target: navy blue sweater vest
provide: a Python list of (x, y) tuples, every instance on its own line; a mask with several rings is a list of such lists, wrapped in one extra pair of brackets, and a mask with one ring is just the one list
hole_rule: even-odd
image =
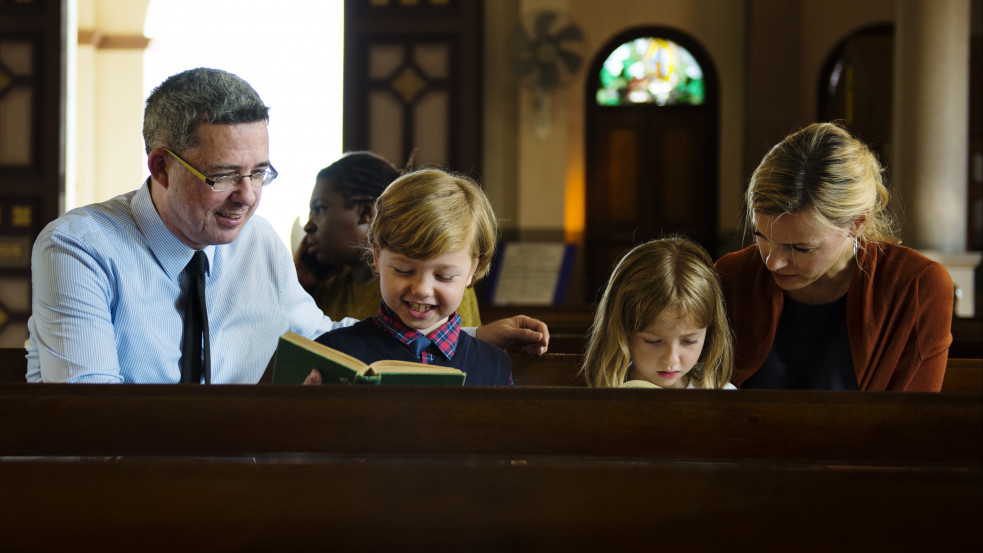
[[(473, 337), (462, 331), (459, 335), (454, 357), (449, 361), (439, 354), (434, 356), (432, 365), (458, 368), (466, 373), (465, 386), (511, 386), (511, 361), (509, 356), (502, 350)], [(381, 360), (419, 361), (407, 347), (375, 324), (370, 317), (349, 327), (337, 329), (322, 335), (316, 341), (348, 354), (368, 364)]]

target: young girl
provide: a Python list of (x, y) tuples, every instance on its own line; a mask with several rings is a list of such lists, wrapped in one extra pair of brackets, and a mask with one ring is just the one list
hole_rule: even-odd
[(732, 341), (722, 294), (710, 256), (701, 246), (682, 238), (668, 238), (640, 244), (625, 255), (615, 268), (609, 280), (591, 327), (583, 371), (590, 387), (630, 387), (735, 389), (729, 382), (733, 367)]

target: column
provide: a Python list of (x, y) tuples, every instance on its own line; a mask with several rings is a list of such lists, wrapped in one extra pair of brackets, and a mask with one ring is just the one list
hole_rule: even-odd
[(970, 0), (898, 0), (895, 40), (894, 73), (893, 151), (891, 155), (891, 177), (904, 206), (902, 235), (906, 246), (916, 248), (947, 266), (957, 286), (957, 314), (973, 316), (973, 270), (979, 263), (979, 254), (966, 253), (968, 154), (970, 12)]

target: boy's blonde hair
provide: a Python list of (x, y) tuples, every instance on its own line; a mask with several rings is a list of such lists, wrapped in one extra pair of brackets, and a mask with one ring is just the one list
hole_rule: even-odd
[(687, 239), (673, 237), (644, 243), (632, 249), (619, 261), (610, 277), (590, 328), (583, 372), (590, 387), (619, 387), (626, 379), (630, 362), (630, 341), (632, 336), (648, 327), (665, 309), (678, 309), (691, 325), (707, 329), (705, 343), (698, 362), (688, 374), (691, 383), (698, 388), (720, 389), (729, 381), (733, 370), (733, 345), (722, 293), (710, 256), (701, 246)]
[(488, 274), (499, 231), (496, 217), (490, 203), (477, 183), (466, 177), (435, 169), (423, 169), (405, 174), (391, 183), (376, 200), (376, 216), (369, 228), (367, 238), (372, 247), (384, 249), (415, 259), (430, 259), (469, 245), (471, 256), (476, 265), (473, 282)]

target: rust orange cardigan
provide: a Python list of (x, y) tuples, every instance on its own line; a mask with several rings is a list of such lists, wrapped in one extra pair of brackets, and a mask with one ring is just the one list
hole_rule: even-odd
[[(862, 270), (856, 271), (847, 293), (846, 316), (850, 348), (860, 390), (880, 391), (885, 390), (940, 391), (952, 337), (950, 332), (954, 290), (952, 279), (943, 266), (906, 247), (890, 244), (870, 244), (858, 255)], [(722, 284), (735, 340), (735, 366), (732, 382), (738, 387), (759, 369), (770, 352), (782, 311), (784, 295), (761, 260), (757, 247), (753, 245), (739, 251), (725, 255), (714, 264)]]

